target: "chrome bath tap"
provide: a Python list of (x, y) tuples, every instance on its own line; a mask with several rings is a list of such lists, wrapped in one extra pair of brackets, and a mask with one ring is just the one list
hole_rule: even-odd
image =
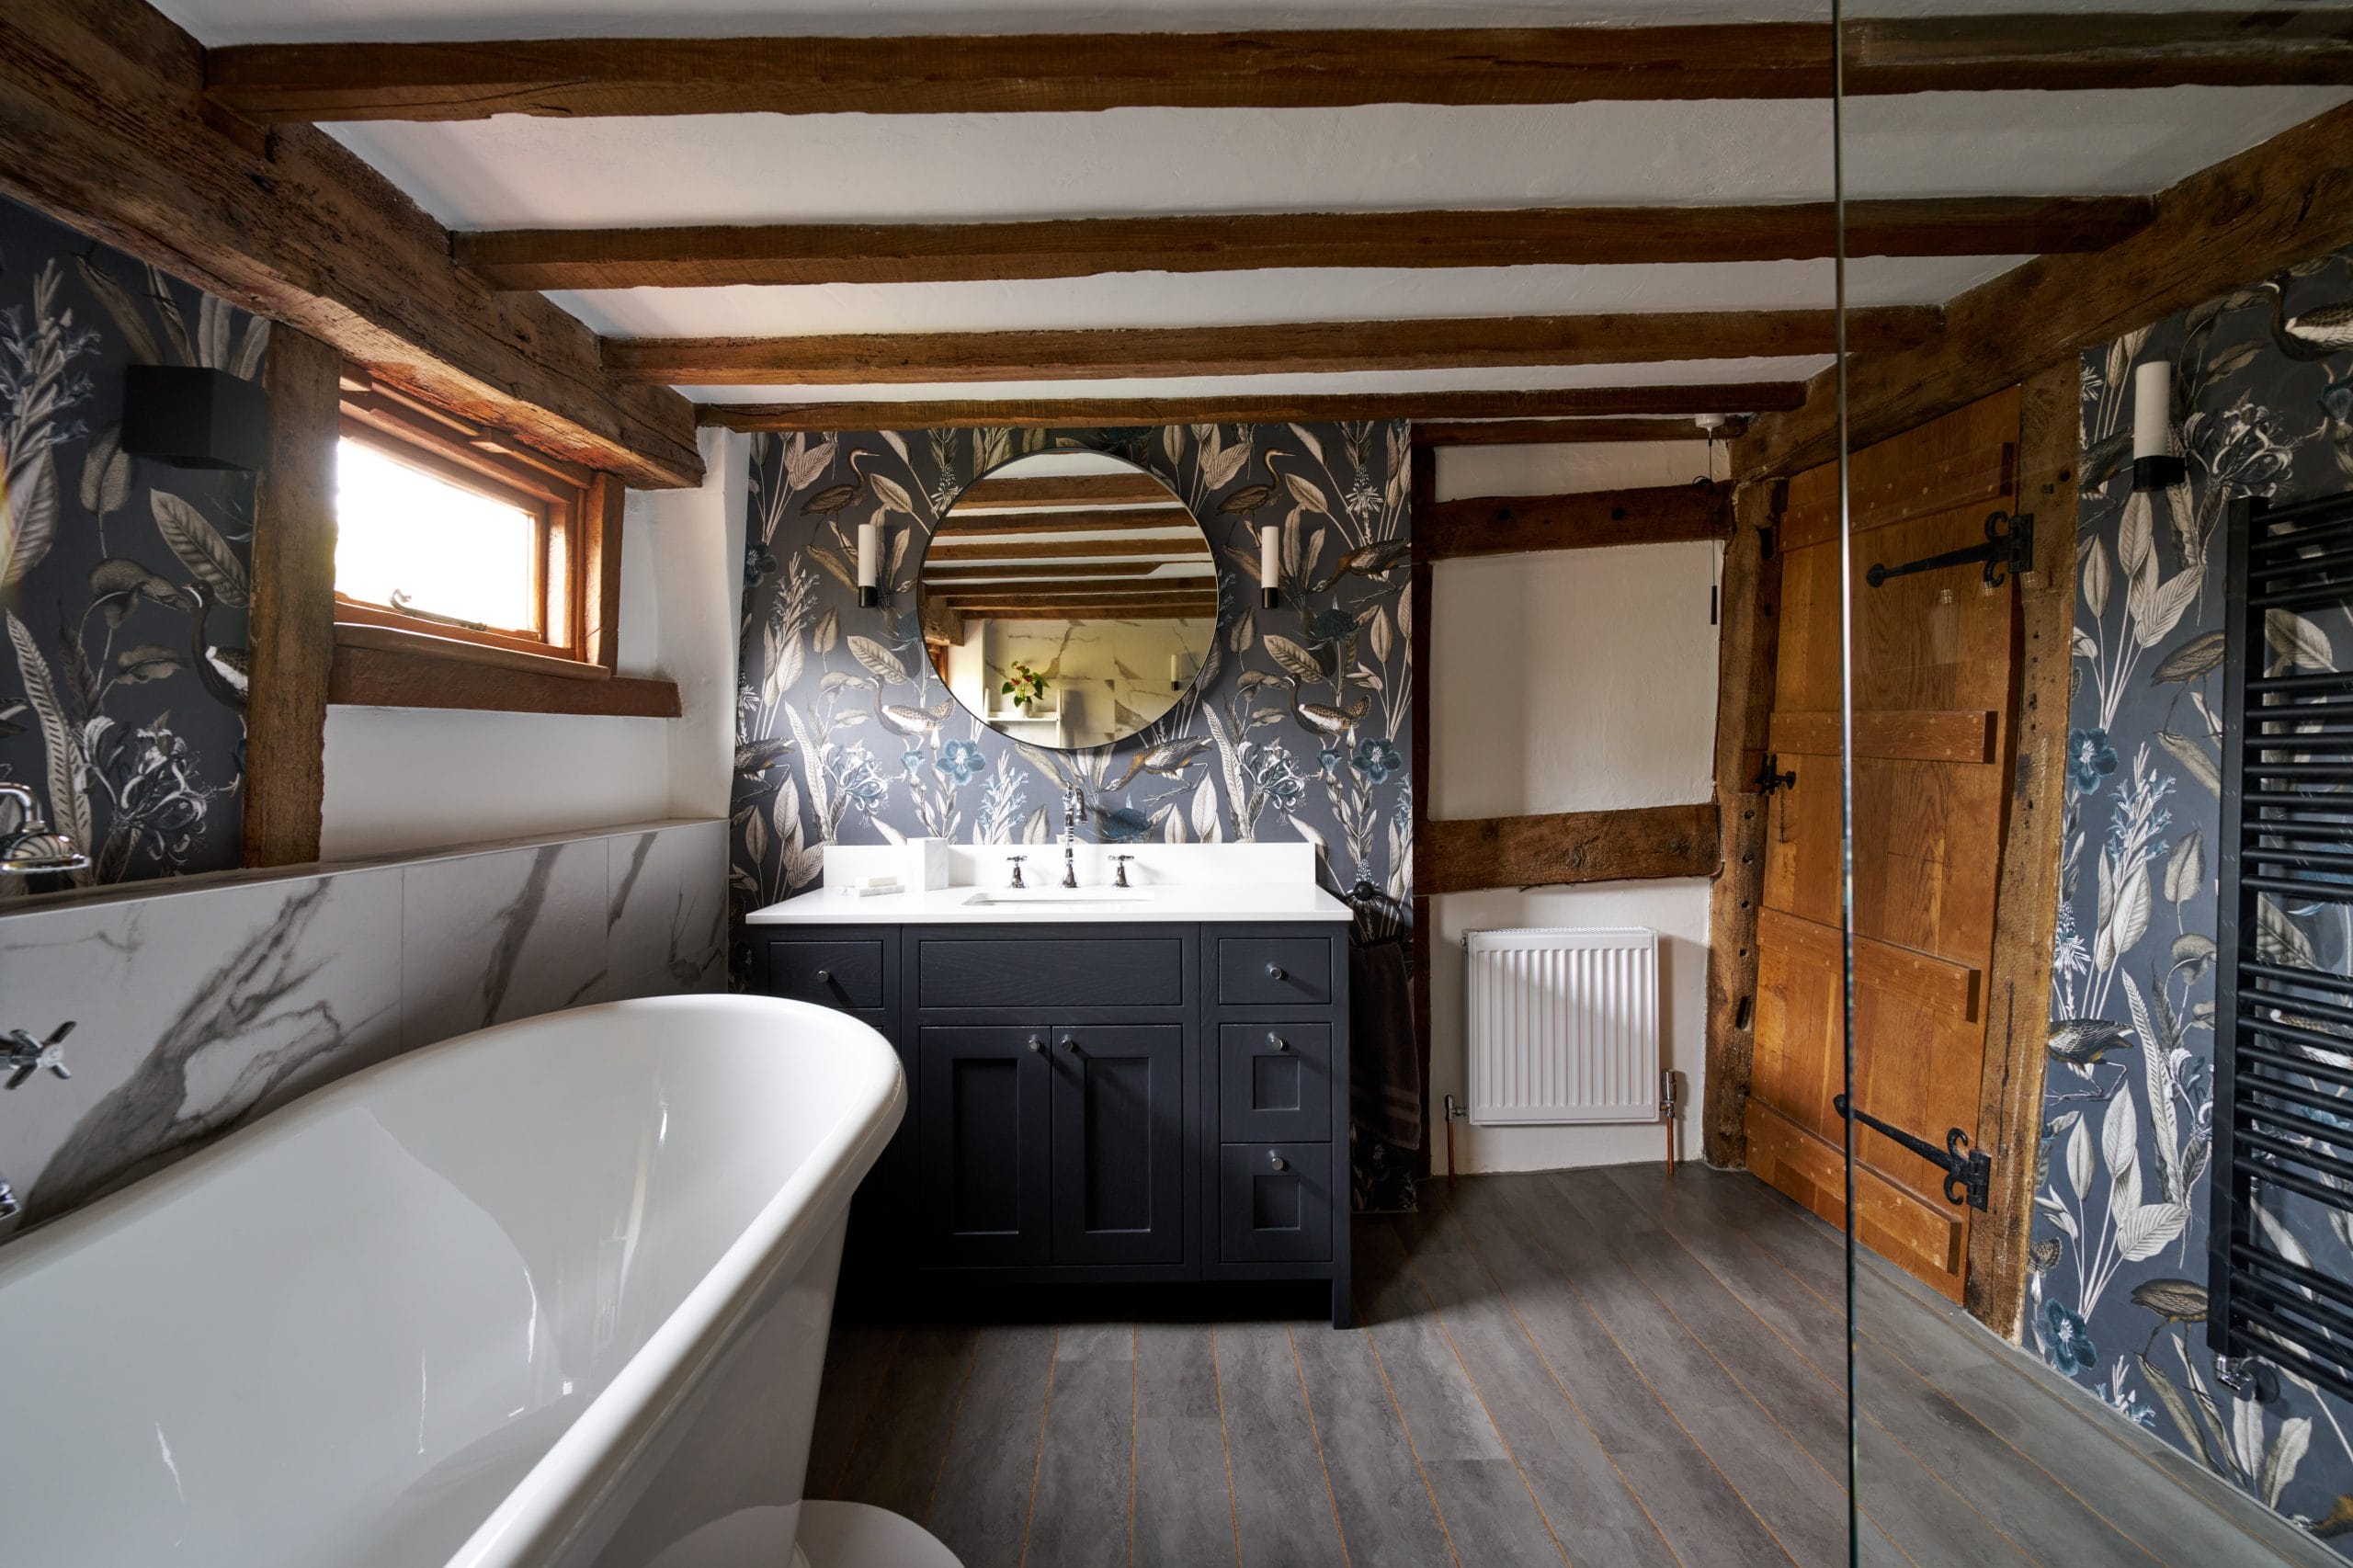
[(1064, 889), (1075, 890), (1078, 886), (1074, 867), (1075, 825), (1086, 812), (1086, 801), (1078, 785), (1073, 783), (1065, 790), (1064, 801), (1065, 830), (1063, 839), (1065, 868), (1060, 885)]
[(21, 1210), (21, 1203), (4, 1176), (0, 1177), (0, 1221), (13, 1217)]

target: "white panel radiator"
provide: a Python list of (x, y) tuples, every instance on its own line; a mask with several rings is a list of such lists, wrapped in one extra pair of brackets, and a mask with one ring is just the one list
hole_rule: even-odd
[(1465, 934), (1470, 1120), (1476, 1125), (1656, 1121), (1661, 1096), (1656, 932), (1630, 928), (1473, 930)]

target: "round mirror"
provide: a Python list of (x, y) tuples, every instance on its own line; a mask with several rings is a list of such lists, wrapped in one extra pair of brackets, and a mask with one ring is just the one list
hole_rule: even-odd
[(1103, 746), (1142, 732), (1174, 706), (1194, 681), (1213, 643), (1219, 585), (1208, 537), (1182, 500), (1156, 476), (1121, 459), (1094, 452), (1056, 449), (1000, 465), (971, 483), (941, 519), (921, 564), (923, 636), (940, 679), (969, 711), (1011, 739), (1058, 750)]

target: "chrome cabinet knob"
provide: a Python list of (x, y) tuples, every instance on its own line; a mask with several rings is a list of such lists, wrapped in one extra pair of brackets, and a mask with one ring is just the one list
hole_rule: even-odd
[(1032, 1052), (1039, 1052), (1043, 1051), (1043, 1041), (1040, 1037), (1032, 1036), (1026, 1040), (1026, 1048)]
[(1288, 1050), (1288, 1041), (1280, 1036), (1270, 1032), (1267, 1037), (1268, 1047), (1274, 1051), (1283, 1051)]
[(1279, 1153), (1270, 1152), (1269, 1156), (1270, 1167), (1279, 1173), (1289, 1169), (1288, 1164), (1284, 1158)]
[(1065, 1052), (1075, 1053), (1078, 1050), (1078, 1042), (1074, 1039), (1066, 1037), (1060, 1041), (1062, 1048)]
[(1267, 965), (1266, 971), (1269, 978), (1279, 981), (1285, 978), (1285, 971), (1280, 966), (1270, 963)]
[(815, 971), (815, 978), (820, 982), (830, 983), (832, 978), (829, 971), (822, 968)]

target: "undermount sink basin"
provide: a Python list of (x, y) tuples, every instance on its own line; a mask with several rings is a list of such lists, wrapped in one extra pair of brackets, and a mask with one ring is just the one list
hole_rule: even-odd
[(1086, 906), (1150, 903), (1154, 896), (1153, 890), (1108, 886), (1071, 890), (1054, 887), (1040, 888), (978, 890), (962, 902), (968, 906), (1001, 905), (1024, 907)]

